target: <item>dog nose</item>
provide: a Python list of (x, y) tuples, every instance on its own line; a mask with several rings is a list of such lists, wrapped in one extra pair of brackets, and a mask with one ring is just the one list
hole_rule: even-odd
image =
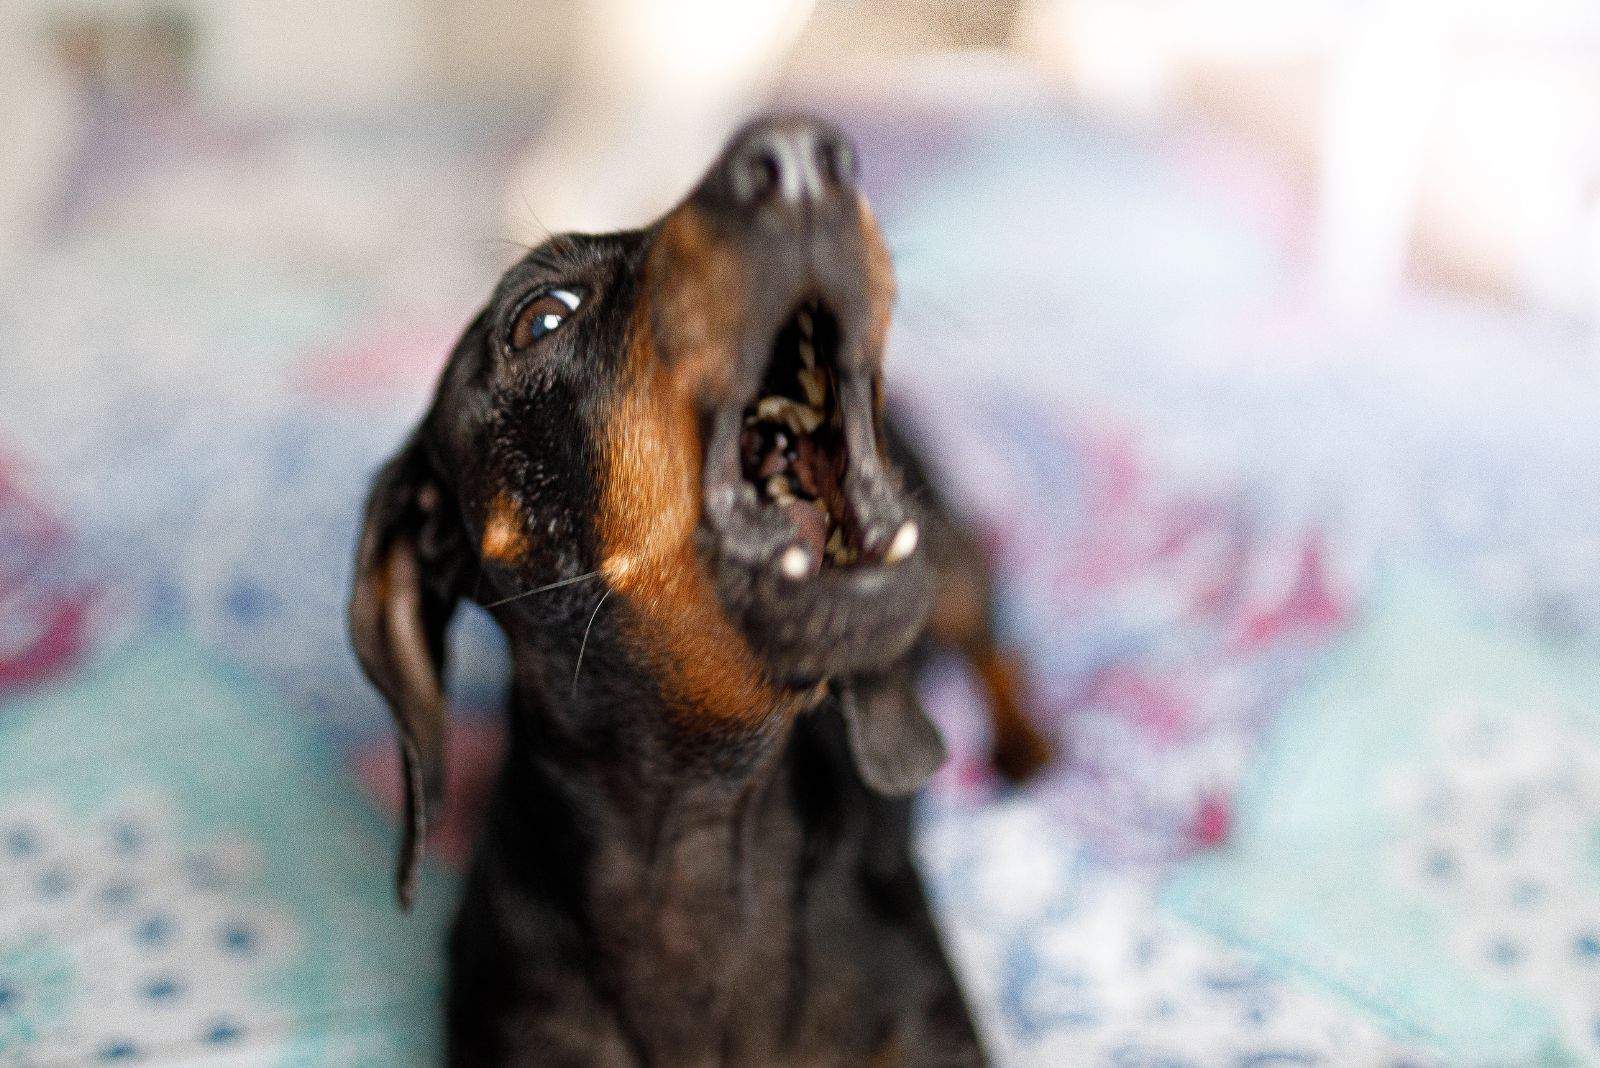
[(857, 160), (853, 144), (840, 132), (826, 123), (803, 117), (782, 117), (755, 122), (735, 136), (715, 169), (730, 207), (752, 211), (773, 203), (788, 206), (816, 204), (846, 195), (854, 188), (857, 175)]

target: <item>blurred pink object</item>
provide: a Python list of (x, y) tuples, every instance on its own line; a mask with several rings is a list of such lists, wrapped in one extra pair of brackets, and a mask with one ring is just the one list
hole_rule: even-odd
[(63, 673), (79, 660), (87, 644), (89, 617), (95, 598), (90, 584), (74, 575), (69, 568), (71, 540), (64, 528), (21, 488), (13, 463), (0, 454), (0, 696)]
[(341, 401), (364, 399), (412, 398), (428, 391), (460, 333), (460, 327), (445, 316), (436, 316), (424, 322), (403, 323), (395, 328), (361, 332), (357, 340), (311, 353), (294, 372), (294, 388), (319, 399)]

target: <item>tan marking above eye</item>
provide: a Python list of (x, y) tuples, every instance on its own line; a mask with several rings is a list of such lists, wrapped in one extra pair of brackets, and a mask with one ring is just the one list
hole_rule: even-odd
[(524, 521), (515, 501), (507, 494), (503, 492), (496, 495), (491, 504), (480, 544), (481, 555), (486, 559), (503, 564), (513, 564), (518, 562), (526, 555), (529, 546)]

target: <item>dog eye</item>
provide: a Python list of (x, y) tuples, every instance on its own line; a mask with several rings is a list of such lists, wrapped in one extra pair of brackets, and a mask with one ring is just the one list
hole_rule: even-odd
[(526, 349), (559, 327), (571, 313), (580, 306), (582, 298), (578, 291), (566, 289), (551, 289), (533, 297), (518, 311), (512, 325), (509, 344), (513, 350), (520, 351)]

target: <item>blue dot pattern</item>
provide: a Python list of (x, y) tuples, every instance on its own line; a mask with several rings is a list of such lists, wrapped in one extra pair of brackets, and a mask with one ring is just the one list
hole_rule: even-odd
[[(28, 1064), (30, 1046), (37, 1043), (44, 1063), (141, 1063), (198, 1048), (236, 1045), (245, 1033), (257, 962), (272, 956), (277, 922), (270, 914), (241, 911), (235, 899), (239, 877), (222, 852), (200, 848), (170, 849), (160, 827), (143, 815), (126, 813), (103, 820), (93, 837), (74, 836), (71, 826), (0, 824), (0, 860), (20, 874), (23, 886), (32, 888), (38, 916), (55, 916), (90, 933), (103, 929), (104, 940), (92, 942), (80, 965), (29, 942), (19, 943), (0, 921), (0, 1065), (14, 1063), (19, 1049)], [(73, 1032), (81, 1046), (50, 1052), (53, 1021), (74, 1015)], [(158, 870), (145, 864), (149, 858), (166, 858)]]
[(224, 928), (221, 937), (222, 944), (229, 952), (240, 955), (248, 955), (254, 953), (257, 947), (257, 937), (255, 931), (247, 925), (240, 923), (233, 923)]
[(164, 976), (148, 983), (144, 986), (142, 994), (145, 999), (152, 1002), (169, 1002), (176, 998), (181, 991), (181, 986), (174, 978)]
[(72, 889), (73, 883), (71, 876), (62, 868), (53, 868), (42, 873), (35, 882), (35, 888), (39, 897), (47, 900), (63, 897)]
[(8, 831), (0, 841), (0, 852), (11, 859), (21, 859), (36, 854), (39, 848), (39, 842), (34, 832), (26, 828), (20, 828)]
[(225, 1045), (237, 1041), (242, 1035), (241, 1029), (235, 1024), (227, 1020), (218, 1020), (211, 1025), (205, 1034), (205, 1040), (209, 1043), (215, 1045)]
[(133, 931), (133, 937), (139, 943), (146, 946), (163, 946), (172, 938), (175, 926), (171, 918), (163, 914), (154, 914), (137, 923)]

